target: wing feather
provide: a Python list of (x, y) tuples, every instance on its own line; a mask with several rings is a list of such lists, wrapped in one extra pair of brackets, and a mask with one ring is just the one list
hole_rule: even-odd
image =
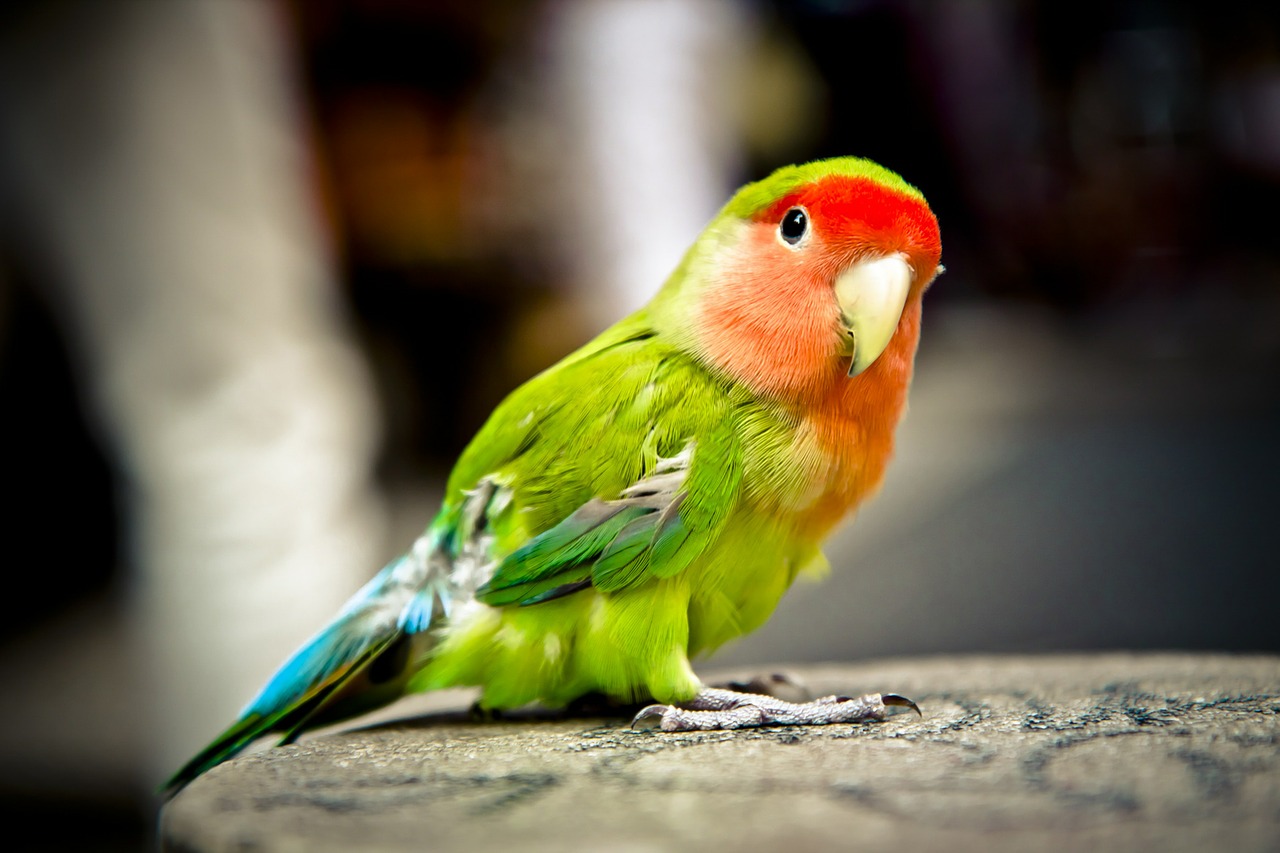
[[(477, 591), (477, 599), (492, 606), (531, 606), (592, 587), (607, 594), (682, 572), (715, 541), (736, 503), (741, 479), (740, 451), (725, 395), (710, 385), (714, 380), (693, 363), (636, 364), (633, 357), (624, 372), (644, 377), (662, 376), (663, 386), (647, 383), (642, 394), (620, 394), (612, 389), (614, 407), (627, 407), (626, 415), (610, 418), (618, 426), (630, 420), (645, 432), (610, 437), (570, 462), (562, 446), (549, 456), (540, 446), (530, 450), (529, 459), (547, 464), (530, 473), (524, 494), (519, 472), (510, 478), (517, 505), (534, 493), (542, 501), (557, 481), (577, 484), (577, 504), (563, 509), (563, 515), (497, 560), (491, 579)], [(557, 423), (547, 423), (546, 436), (556, 435)], [(590, 470), (590, 478), (575, 473)]]

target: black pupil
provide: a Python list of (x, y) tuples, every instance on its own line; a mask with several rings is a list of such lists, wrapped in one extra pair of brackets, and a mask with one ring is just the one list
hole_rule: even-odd
[(786, 213), (780, 225), (780, 232), (783, 238), (789, 243), (794, 244), (804, 235), (807, 227), (807, 216), (801, 208), (793, 208)]

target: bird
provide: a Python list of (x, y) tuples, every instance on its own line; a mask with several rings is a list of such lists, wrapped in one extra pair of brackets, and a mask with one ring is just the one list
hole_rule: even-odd
[(798, 575), (829, 571), (820, 546), (833, 529), (878, 490), (893, 452), (895, 428), (904, 413), (920, 334), (923, 294), (942, 270), (939, 223), (920, 190), (872, 159), (844, 156), (784, 166), (733, 193), (649, 302), (505, 397), (467, 446), (451, 472), (439, 512), (407, 550), (387, 564), (277, 670), (231, 725), (175, 773), (161, 789), (169, 795), (270, 733), (289, 744), (306, 731), (384, 706), (406, 693), (458, 686), (479, 687), (477, 709), (494, 712), (537, 703), (559, 708), (591, 694), (646, 705), (633, 719), (634, 728), (680, 731), (881, 720), (893, 705), (919, 708), (893, 692), (797, 702), (702, 683), (690, 662), (763, 625)]

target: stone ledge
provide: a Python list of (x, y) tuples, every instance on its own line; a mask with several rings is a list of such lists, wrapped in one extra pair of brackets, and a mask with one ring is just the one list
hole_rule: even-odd
[(872, 846), (883, 850), (1192, 849), (1272, 850), (1280, 847), (1280, 656), (1101, 654), (1028, 657), (956, 657), (786, 668), (819, 694), (893, 691), (920, 701), (925, 718), (900, 714), (881, 724), (674, 734), (629, 731), (626, 720), (526, 715), (487, 724), (467, 720), (465, 694), (413, 697), (395, 706), (389, 722), (312, 737), (292, 746), (255, 753), (216, 768), (176, 797), (161, 813), (161, 847), (186, 851), (469, 850), (574, 850), (825, 849)]

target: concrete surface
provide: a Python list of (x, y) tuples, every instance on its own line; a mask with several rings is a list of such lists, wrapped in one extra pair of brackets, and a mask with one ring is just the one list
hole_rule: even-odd
[(382, 714), (386, 721), (246, 756), (208, 772), (161, 812), (161, 847), (181, 851), (471, 850), (803, 850), (864, 848), (886, 850), (1274, 850), (1280, 847), (1280, 657), (1176, 654), (1107, 654), (1103, 655), (941, 658), (788, 668), (816, 693), (898, 691), (919, 701), (925, 716), (899, 715), (882, 724), (673, 734), (631, 732), (623, 719), (526, 715), (491, 724), (468, 721), (466, 693), (413, 697)]

